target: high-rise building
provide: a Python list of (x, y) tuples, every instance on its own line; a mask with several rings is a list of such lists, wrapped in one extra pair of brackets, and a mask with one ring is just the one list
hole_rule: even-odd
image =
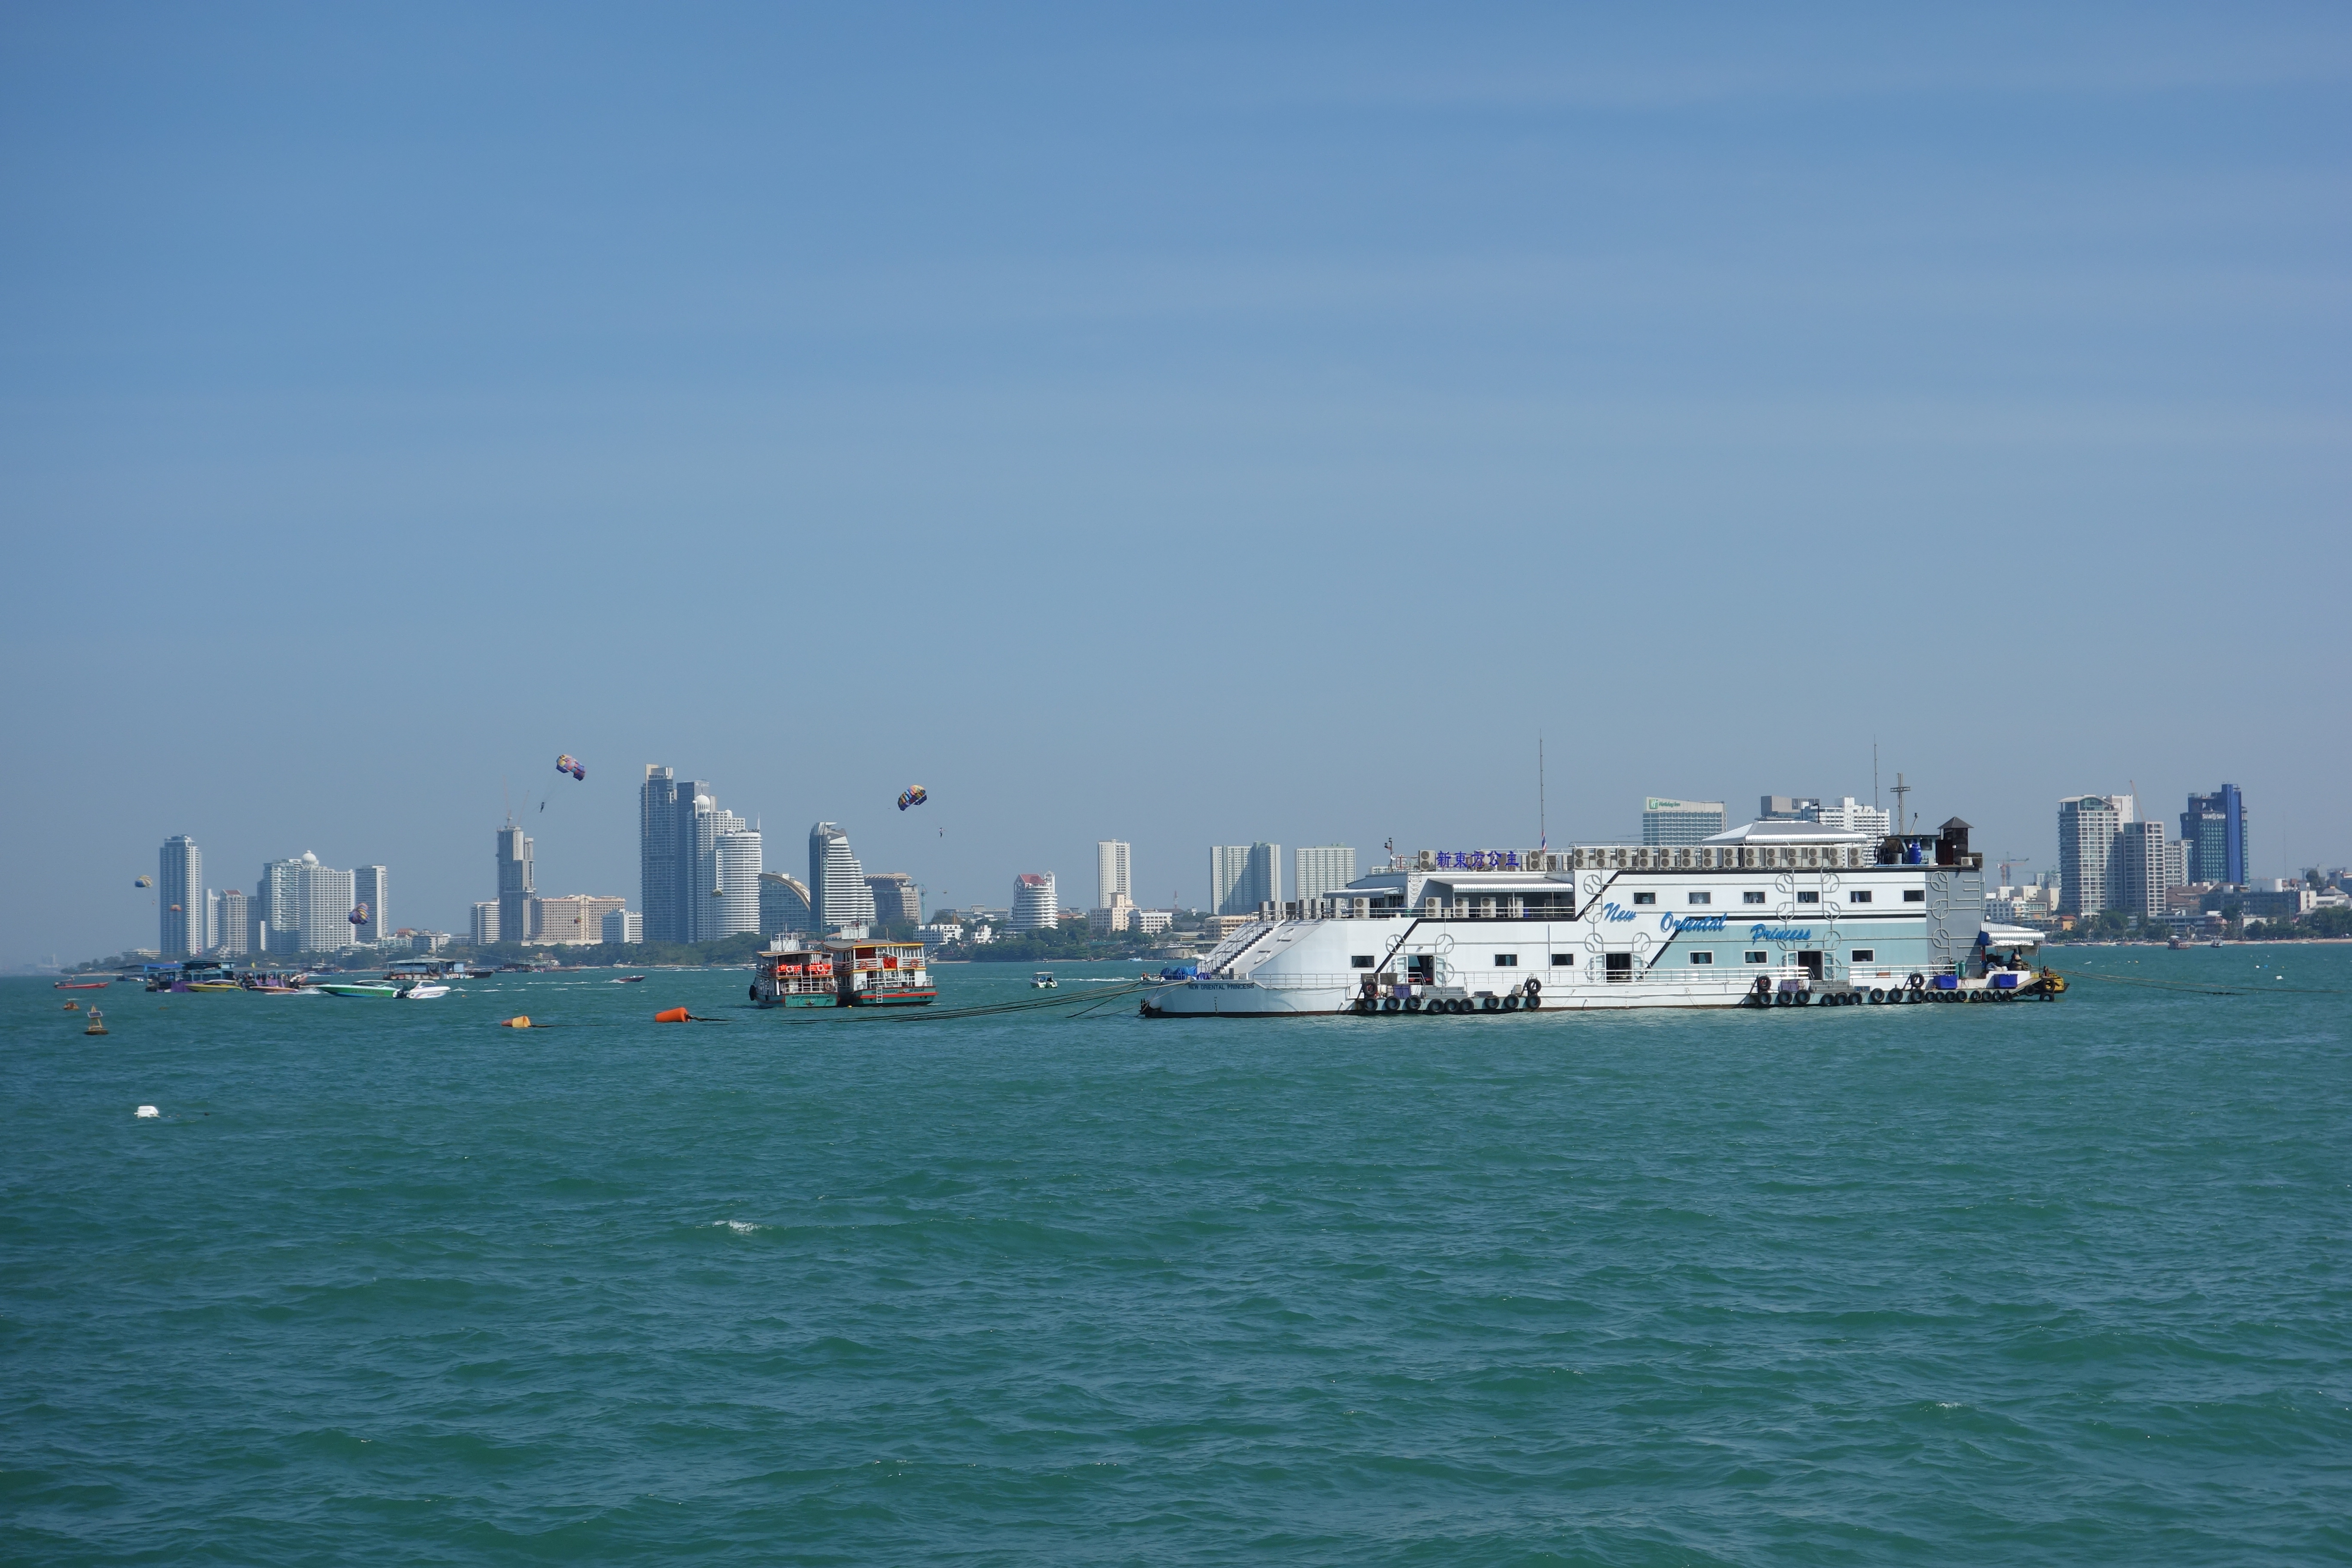
[(221, 891), (216, 952), (223, 958), (246, 957), (251, 951), (251, 915), (247, 898), (240, 889), (230, 889)]
[(1823, 805), (1818, 797), (1765, 795), (1760, 797), (1759, 820), (1772, 821), (1794, 821), (1813, 820), (1811, 814)]
[(254, 913), (254, 952), (289, 952), (299, 951), (301, 929), (299, 881), (305, 861), (299, 857), (265, 863), (256, 891)]
[(2138, 820), (2120, 824), (2109, 857), (2106, 908), (2151, 918), (2160, 918), (2166, 913), (2166, 899), (2171, 868), (2179, 864), (2178, 857), (2168, 855), (2168, 846), (2163, 823), (2154, 820)]
[(1213, 911), (1220, 914), (1255, 914), (1263, 902), (1282, 902), (1279, 845), (1260, 842), (1245, 846), (1213, 846), (1212, 852), (1211, 904)]
[(219, 918), (221, 900), (219, 890), (206, 889), (204, 895), (204, 910), (202, 937), (204, 951), (208, 953), (215, 952), (219, 944)]
[(2165, 886), (2168, 891), (2187, 886), (2191, 879), (2188, 869), (2189, 862), (2189, 845), (2177, 838), (2168, 838), (2164, 847), (2166, 859)]
[(471, 906), (469, 938), (473, 945), (481, 946), (498, 943), (500, 940), (500, 906), (498, 900), (478, 901)]
[(530, 933), (528, 905), (535, 891), (533, 863), (533, 840), (511, 822), (497, 831), (495, 854), (499, 925), (505, 942), (528, 941)]
[(643, 942), (642, 913), (620, 909), (609, 910), (603, 916), (600, 933), (603, 942), (609, 944), (636, 944)]
[(759, 929), (764, 935), (774, 936), (811, 932), (815, 930), (809, 889), (797, 879), (783, 873), (763, 872), (760, 879)]
[(355, 910), (355, 879), (352, 871), (324, 867), (312, 853), (306, 852), (298, 880), (300, 952), (331, 952), (352, 944), (352, 927), (348, 917)]
[(358, 868), (354, 872), (354, 895), (358, 905), (365, 907), (368, 919), (352, 928), (352, 939), (362, 944), (379, 943), (394, 928), (387, 912), (388, 874), (385, 867), (378, 865)]
[(2121, 826), (2136, 816), (2131, 795), (2066, 796), (2059, 804), (2059, 832), (2060, 914), (2073, 916), (2098, 913), (2109, 907), (2109, 864)]
[(1297, 847), (1294, 851), (1293, 897), (1301, 900), (1325, 897), (1352, 882), (1356, 877), (1356, 851), (1349, 846)]
[(1109, 909), (1115, 906), (1119, 896), (1132, 900), (1129, 844), (1126, 841), (1102, 840), (1097, 843), (1097, 890), (1095, 909)]
[(1886, 810), (1863, 805), (1850, 795), (1834, 804), (1812, 803), (1807, 819), (1839, 830), (1864, 833), (1883, 838), (1892, 831), (1892, 814)]
[(2250, 876), (2251, 858), (2247, 846), (2247, 818), (2240, 787), (2227, 782), (2210, 795), (2191, 794), (2180, 820), (2180, 838), (2188, 848), (2189, 881), (2245, 885)]
[(682, 862), (682, 854), (690, 854), (692, 802), (697, 793), (707, 793), (707, 786), (696, 782), (678, 783), (668, 767), (646, 764), (641, 794), (640, 815), (641, 910), (648, 941), (678, 943), (691, 940), (691, 864)]
[(1697, 844), (1725, 830), (1725, 809), (1722, 802), (1690, 801), (1650, 796), (1644, 802), (1642, 830), (1644, 846)]
[(1024, 873), (1017, 877), (1008, 924), (1015, 931), (1052, 930), (1058, 922), (1058, 910), (1054, 873)]
[(811, 829), (809, 844), (810, 868), (808, 888), (816, 928), (824, 931), (872, 925), (876, 913), (871, 893), (866, 885), (861, 866), (851, 850), (845, 834), (832, 822), (817, 822)]
[(922, 923), (919, 889), (909, 874), (901, 872), (868, 874), (865, 879), (876, 912), (875, 920), (883, 924), (919, 924)]
[(204, 922), (202, 857), (199, 847), (184, 834), (165, 839), (160, 853), (160, 873), (157, 879), (158, 905), (160, 916), (159, 950), (163, 961), (172, 962), (200, 955), (204, 949)]
[[(714, 841), (714, 896), (710, 899), (709, 941), (758, 931), (762, 852), (761, 837), (758, 830), (740, 826), (718, 834)], [(740, 824), (730, 812), (719, 815)]]

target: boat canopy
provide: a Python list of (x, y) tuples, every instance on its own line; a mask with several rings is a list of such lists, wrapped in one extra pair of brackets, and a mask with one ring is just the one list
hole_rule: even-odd
[(2021, 949), (2038, 947), (2043, 942), (2043, 933), (2032, 928), (1989, 922), (1980, 927), (1980, 942), (1987, 948)]

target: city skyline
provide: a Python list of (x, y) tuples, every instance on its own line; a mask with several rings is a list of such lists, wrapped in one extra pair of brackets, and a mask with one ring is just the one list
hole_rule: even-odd
[[(310, 847), (332, 866), (390, 865), (402, 921), (456, 930), (483, 889), (483, 834), (513, 809), (548, 889), (634, 891), (637, 770), (667, 758), (789, 839), (821, 818), (946, 903), (1001, 902), (1012, 870), (1049, 865), (1081, 902), (1095, 840), (1131, 842), (1139, 906), (1206, 901), (1204, 844), (1527, 845), (1538, 837), (1537, 739), (1548, 737), (1550, 840), (1628, 837), (1644, 795), (1749, 803), (1768, 790), (1872, 801), (1873, 746), (1926, 824), (1961, 815), (1991, 850), (2052, 858), (2049, 801), (2089, 789), (2177, 802), (2226, 776), (2259, 801), (2254, 875), (2349, 859), (2338, 619), (2293, 589), (2344, 576), (2346, 230), (2335, 177), (2351, 25), (2330, 12), (1843, 17), (1714, 14), (1706, 26), (1539, 11), (1326, 29), (1270, 16), (1242, 49), (1192, 15), (943, 21), (874, 51), (778, 12), (729, 36), (583, 18), (548, 73), (549, 37), (523, 20), (328, 13), (294, 30), (221, 13), (162, 13), (128, 30), (76, 10), (23, 14), (0, 68), (23, 155), (5, 172), (22, 243), (0, 256), (0, 512), (16, 582), (74, 583), (94, 560), (169, 563), (11, 605), (0, 729), (26, 761), (0, 786), (0, 964), (154, 943), (153, 846), (187, 832), (216, 876)], [(814, 537), (886, 554), (902, 638), (878, 638), (866, 595), (795, 595), (790, 634), (712, 595), (713, 578)], [(1763, 563), (1785, 548), (1806, 593), (1837, 600), (1804, 674), (1729, 671), (1693, 628), (1772, 634)], [(1400, 665), (1370, 707), (1317, 666), (1309, 605), (1394, 642), (1470, 613), (1478, 635)], [(2288, 584), (2285, 610), (2153, 629), (2144, 614), (2216, 545)], [(2196, 724), (2150, 727), (2089, 672), (2165, 637), (2164, 696)], [(1049, 660), (1015, 628), (1095, 612), (1116, 593), (1131, 654)], [(762, 686), (782, 657), (892, 698), (783, 712)], [(692, 639), (596, 660), (553, 655), (688, 605)], [(1918, 656), (1932, 603), (1951, 620), (1933, 635), (1986, 678), (1936, 680)], [(205, 663), (185, 670), (175, 632), (194, 605), (216, 609)], [(371, 661), (298, 658), (363, 627)], [(1559, 626), (1579, 626), (1573, 680), (1524, 679), (1560, 661)], [(1672, 626), (1633, 614), (1635, 588), (1674, 595)], [(253, 605), (257, 567), (302, 587)], [(398, 711), (389, 745), (353, 715)], [(190, 679), (203, 701), (145, 699)]]

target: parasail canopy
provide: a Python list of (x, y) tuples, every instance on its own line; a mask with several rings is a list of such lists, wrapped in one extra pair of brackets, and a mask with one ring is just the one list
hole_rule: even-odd
[(556, 763), (556, 770), (560, 773), (570, 773), (576, 781), (584, 782), (585, 773), (583, 765), (569, 753), (559, 755)]
[(928, 793), (924, 786), (918, 784), (909, 786), (899, 794), (897, 800), (898, 808), (902, 812), (914, 805), (923, 804), (928, 798)]

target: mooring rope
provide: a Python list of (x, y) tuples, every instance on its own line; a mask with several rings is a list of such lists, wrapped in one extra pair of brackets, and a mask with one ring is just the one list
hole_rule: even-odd
[(2185, 982), (2161, 980), (2151, 977), (2135, 977), (2087, 970), (2066, 972), (2049, 969), (2049, 973), (2057, 973), (2067, 979), (2096, 979), (2111, 983), (2214, 995), (2273, 994), (2344, 994), (2343, 990), (2333, 988), (2306, 988), (2278, 985), (2269, 986), (2222, 988)]
[(892, 1019), (902, 1022), (943, 1021), (1047, 1010), (1059, 1007), (1076, 1007), (1073, 1017), (1083, 1016), (1106, 1005), (1171, 983), (1155, 980), (1139, 980), (1110, 989), (1081, 995), (1057, 994), (946, 1009), (930, 1006), (883, 1006), (840, 1009), (784, 1009), (803, 1016), (789, 1017), (785, 1022), (795, 1026), (843, 1021), (840, 1013), (868, 1021)]

